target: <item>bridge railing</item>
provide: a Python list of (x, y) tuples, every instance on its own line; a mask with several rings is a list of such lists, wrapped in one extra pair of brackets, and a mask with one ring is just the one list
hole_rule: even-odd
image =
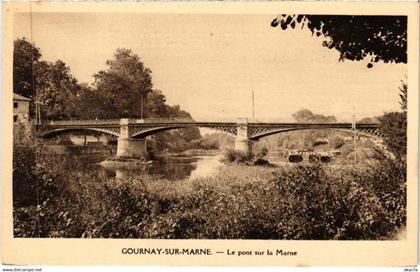
[(53, 120), (46, 122), (43, 123), (43, 125), (58, 126), (77, 126), (102, 125), (115, 125), (120, 124), (120, 119), (97, 119), (95, 120)]
[[(121, 119), (94, 119), (90, 120), (53, 120), (45, 122), (41, 125), (52, 126), (79, 126), (102, 125), (118, 125), (121, 123)], [(333, 123), (308, 123), (286, 122), (276, 123), (254, 122), (249, 122), (248, 125), (252, 127), (255, 126), (273, 126), (298, 127), (302, 126), (313, 127), (319, 127), (330, 126), (333, 128), (346, 128), (352, 124), (350, 123), (341, 123), (337, 122)], [(128, 123), (131, 124), (154, 123), (213, 123), (209, 122), (200, 120), (200, 122), (194, 120), (189, 118), (148, 118), (144, 119), (129, 119)], [(356, 123), (356, 129), (375, 128), (379, 127), (379, 124)], [(235, 122), (214, 122), (217, 123), (230, 123), (234, 124)]]
[(135, 119), (135, 121), (142, 121), (145, 123), (170, 123), (174, 122), (187, 123), (191, 123), (196, 122), (196, 121), (190, 118), (148, 118), (144, 119)]
[[(43, 123), (43, 125), (52, 126), (74, 126), (105, 125), (117, 125), (121, 123), (121, 119), (92, 119), (88, 120), (51, 120)], [(149, 118), (145, 119), (129, 119), (129, 124), (154, 123), (174, 123), (178, 122), (187, 123), (194, 123), (195, 121), (189, 118)]]

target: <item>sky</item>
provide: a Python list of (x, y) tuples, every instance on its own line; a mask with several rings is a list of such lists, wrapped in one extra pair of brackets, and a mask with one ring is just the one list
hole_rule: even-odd
[(308, 109), (315, 113), (336, 116), (339, 121), (352, 121), (353, 108), (357, 118), (377, 116), (389, 111), (399, 110), (399, 98), (398, 89), (407, 73), (407, 64), (375, 63), (373, 68), (366, 68), (367, 61), (349, 61), (339, 62), (339, 52), (322, 47), (322, 39), (314, 36), (306, 29), (289, 29), (285, 31), (269, 26), (275, 15), (207, 14), (146, 14), (96, 13), (34, 13), (31, 20), (28, 13), (21, 13), (16, 16), (14, 27), (14, 38), (26, 38), (40, 48), (44, 60), (53, 61), (60, 59), (70, 67), (72, 75), (81, 82), (92, 83), (94, 73), (106, 68), (106, 60), (111, 59), (117, 48), (128, 48), (140, 57), (144, 64), (151, 69), (154, 87), (162, 91), (170, 105), (178, 104), (198, 121), (232, 121), (239, 117), (252, 118), (252, 92), (254, 92), (254, 105), (255, 119), (262, 121), (291, 121), (291, 115), (301, 109)]

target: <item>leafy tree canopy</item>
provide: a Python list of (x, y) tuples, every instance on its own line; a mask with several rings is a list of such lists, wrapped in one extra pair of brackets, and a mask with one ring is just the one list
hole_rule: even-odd
[(340, 52), (340, 61), (344, 61), (344, 59), (355, 60), (361, 60), (365, 58), (371, 58), (367, 68), (372, 68), (374, 62), (382, 61), (386, 63), (390, 62), (403, 63), (407, 62), (407, 16), (354, 16), (332, 15), (287, 15), (283, 14), (274, 19), (271, 23), (271, 26), (275, 27), (279, 26), (283, 30), (296, 27), (307, 28), (311, 31), (313, 35), (325, 37), (322, 45), (330, 49), (334, 48)]
[(399, 87), (400, 93), (399, 92), (400, 99), (400, 103), (399, 101), (402, 110), (406, 111), (407, 109), (407, 94), (408, 86), (406, 82), (402, 81), (401, 82), (401, 86)]
[(94, 75), (95, 81), (94, 86), (83, 85), (78, 96), (78, 102), (82, 111), (76, 114), (81, 118), (86, 119), (127, 118), (169, 118), (174, 117), (191, 119), (190, 114), (181, 110), (178, 105), (172, 106), (167, 105), (165, 95), (159, 90), (153, 88), (151, 70), (144, 65), (139, 56), (135, 54), (129, 49), (117, 49), (114, 55), (114, 58), (106, 61), (107, 69), (100, 71)]
[(302, 109), (291, 115), (296, 121), (297, 122), (302, 122), (321, 123), (328, 123), (335, 122), (337, 121), (335, 117), (336, 116), (326, 116), (319, 114), (315, 114), (310, 111), (311, 110), (306, 109)]
[(380, 130), (384, 136), (384, 143), (395, 156), (400, 160), (405, 161), (406, 156), (407, 152), (407, 112), (391, 112), (383, 115), (380, 119)]
[(151, 70), (144, 65), (138, 56), (128, 49), (117, 49), (113, 59), (106, 61), (108, 68), (99, 72), (94, 75), (95, 81), (96, 93), (102, 97), (103, 101), (102, 103), (105, 107), (108, 114), (107, 118), (137, 118), (144, 117), (142, 112), (144, 109), (142, 104), (146, 98), (153, 90), (153, 86), (151, 76)]
[(37, 91), (37, 98), (40, 104), (41, 116), (46, 119), (65, 119), (77, 115), (79, 105), (76, 101), (76, 97), (80, 91), (81, 87), (76, 79), (71, 74), (69, 68), (63, 61), (59, 60), (54, 63), (46, 61), (38, 61), (35, 66), (35, 80)]
[[(93, 86), (82, 85), (77, 104), (81, 110), (76, 113), (79, 118), (86, 119), (129, 118), (179, 118), (192, 119), (190, 114), (180, 109), (179, 105), (171, 106), (167, 104), (165, 95), (159, 90), (153, 88), (151, 70), (144, 65), (139, 56), (135, 54), (129, 49), (117, 49), (113, 59), (107, 61), (107, 69), (100, 71), (94, 75), (95, 81)], [(173, 131), (160, 133), (152, 138), (160, 148), (181, 148), (187, 142), (192, 140), (201, 138), (200, 131), (196, 128), (189, 128)]]
[(14, 40), (13, 70), (13, 82), (14, 92), (29, 98), (33, 96), (33, 64), (41, 58), (41, 54), (39, 49), (25, 39), (25, 38)]
[[(14, 41), (13, 63), (13, 91), (16, 93), (31, 99), (33, 99), (34, 93), (34, 66), (37, 61), (41, 58), (41, 54), (39, 49), (25, 39), (25, 38), (21, 38)], [(31, 102), (30, 113), (33, 114), (33, 104)]]
[(379, 120), (380, 117), (365, 117), (365, 118), (358, 120), (357, 123), (370, 124), (375, 123), (377, 123), (381, 122)]

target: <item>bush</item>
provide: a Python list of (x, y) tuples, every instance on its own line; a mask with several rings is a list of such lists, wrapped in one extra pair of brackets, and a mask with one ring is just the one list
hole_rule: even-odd
[(261, 147), (257, 146), (253, 151), (254, 152), (248, 152), (248, 153), (240, 151), (233, 149), (226, 149), (224, 152), (222, 160), (223, 162), (232, 163), (244, 164), (249, 165), (254, 164), (259, 165), (263, 165), (268, 164), (268, 161), (264, 159), (268, 153), (268, 149), (265, 146)]
[(330, 141), (330, 146), (331, 146), (335, 149), (337, 149), (341, 147), (345, 144), (345, 142), (343, 138), (339, 136), (337, 136), (333, 137)]
[(36, 164), (36, 147), (32, 144), (27, 146), (25, 145), (19, 145), (15, 143), (13, 150), (13, 203), (14, 207), (19, 207), (33, 205), (37, 204), (37, 187)]
[(396, 230), (406, 225), (406, 212), (407, 202), (406, 179), (406, 165), (404, 162), (400, 162), (396, 160), (384, 160), (379, 164), (370, 168), (370, 179), (368, 179), (368, 185), (379, 199), (386, 212), (387, 220), (393, 225)]
[(380, 198), (369, 187), (364, 184), (366, 176), (353, 173), (337, 173), (333, 176), (326, 174), (321, 165), (303, 167), (299, 166), (290, 171), (279, 173), (274, 182), (277, 189), (283, 196), (281, 204), (285, 213), (279, 220), (279, 231), (285, 239), (379, 239), (389, 236), (395, 226), (388, 220), (386, 211)]
[(366, 201), (368, 195), (357, 183), (350, 179), (338, 180), (331, 180), (320, 165), (304, 167), (300, 166), (290, 171), (280, 173), (274, 181), (276, 188), (283, 197), (281, 204), (285, 212), (283, 216), (279, 219), (278, 230), (284, 239), (364, 239), (372, 234), (367, 231), (369, 227), (363, 219), (369, 217), (376, 217), (377, 211), (374, 206), (366, 205)]
[(34, 206), (24, 207), (15, 209), (14, 218), (14, 233), (16, 237), (82, 237), (86, 238), (93, 237), (116, 238), (143, 238), (143, 221), (147, 220), (152, 211), (153, 206), (142, 180), (124, 181), (110, 181), (106, 183), (94, 182), (94, 176), (90, 180), (85, 177), (79, 177), (72, 175), (67, 188), (56, 199)]
[[(208, 180), (206, 181), (196, 180), (190, 193), (184, 195), (178, 196), (177, 201), (173, 203), (169, 212), (154, 218), (155, 225), (151, 225), (151, 238), (192, 239), (268, 239), (276, 237), (275, 229), (276, 215), (279, 212), (275, 201), (273, 203), (273, 190), (268, 190), (266, 183), (257, 182), (253, 183), (241, 180), (231, 180), (227, 186), (216, 185), (212, 182)], [(273, 216), (267, 216), (267, 214), (273, 214)]]
[(265, 158), (268, 154), (269, 152), (267, 147), (264, 146), (256, 150), (254, 150), (255, 158), (260, 159), (261, 159)]
[(222, 159), (223, 162), (233, 163), (234, 162), (240, 164), (249, 164), (253, 161), (254, 157), (252, 154), (253, 153), (248, 153), (232, 149), (226, 149), (224, 153), (224, 155)]
[(153, 205), (150, 200), (149, 194), (146, 190), (142, 180), (118, 181), (111, 181), (98, 187), (88, 189), (90, 192), (84, 200), (90, 210), (82, 214), (82, 222), (87, 222), (82, 237), (135, 238), (141, 238), (145, 236), (142, 231), (143, 225), (143, 221), (147, 219), (151, 212)]

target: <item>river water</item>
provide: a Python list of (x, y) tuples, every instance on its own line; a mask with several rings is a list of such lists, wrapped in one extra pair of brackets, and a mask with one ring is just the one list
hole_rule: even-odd
[[(214, 175), (222, 164), (221, 160), (222, 156), (222, 150), (217, 154), (201, 151), (197, 152), (197, 155), (182, 155), (160, 156), (158, 160), (150, 161), (146, 164), (127, 167), (115, 166), (105, 166), (98, 164), (111, 155), (106, 152), (93, 153), (85, 152), (78, 153), (76, 152), (69, 152), (63, 149), (60, 155), (69, 156), (74, 160), (80, 162), (74, 171), (84, 176), (95, 175), (101, 180), (107, 180), (111, 178), (124, 179), (131, 177), (147, 176), (158, 179), (177, 180), (190, 180), (198, 178), (208, 177)], [(283, 166), (295, 164), (289, 162), (283, 152), (270, 152), (266, 158), (272, 165)], [(327, 165), (334, 165), (334, 162)]]
[[(72, 159), (80, 162), (79, 167), (74, 170), (82, 175), (95, 175), (101, 180), (107, 180), (111, 178), (124, 179), (131, 177), (147, 176), (158, 179), (179, 180), (191, 180), (197, 178), (209, 177), (216, 173), (222, 164), (221, 160), (222, 156), (221, 153), (217, 154), (196, 155), (190, 156), (186, 155), (172, 156), (161, 156), (158, 160), (150, 161), (146, 164), (127, 167), (115, 166), (105, 166), (98, 164), (105, 159), (105, 156), (86, 155), (86, 153), (82, 155), (70, 155)], [(268, 154), (267, 158), (271, 165), (283, 166), (292, 164), (287, 161), (284, 155), (274, 152)]]
[(222, 164), (220, 161), (221, 157), (220, 155), (214, 155), (210, 156), (179, 156), (166, 157), (160, 160), (152, 161), (145, 165), (140, 165), (128, 168), (121, 167), (103, 166), (99, 165), (99, 160), (92, 158), (93, 159), (86, 158), (83, 163), (90, 164), (89, 167), (78, 169), (76, 170), (80, 172), (86, 171), (93, 172), (102, 179), (114, 178), (123, 179), (129, 177), (143, 176), (145, 175), (157, 178), (172, 180), (180, 180), (193, 179), (201, 177), (207, 177), (214, 174)]

